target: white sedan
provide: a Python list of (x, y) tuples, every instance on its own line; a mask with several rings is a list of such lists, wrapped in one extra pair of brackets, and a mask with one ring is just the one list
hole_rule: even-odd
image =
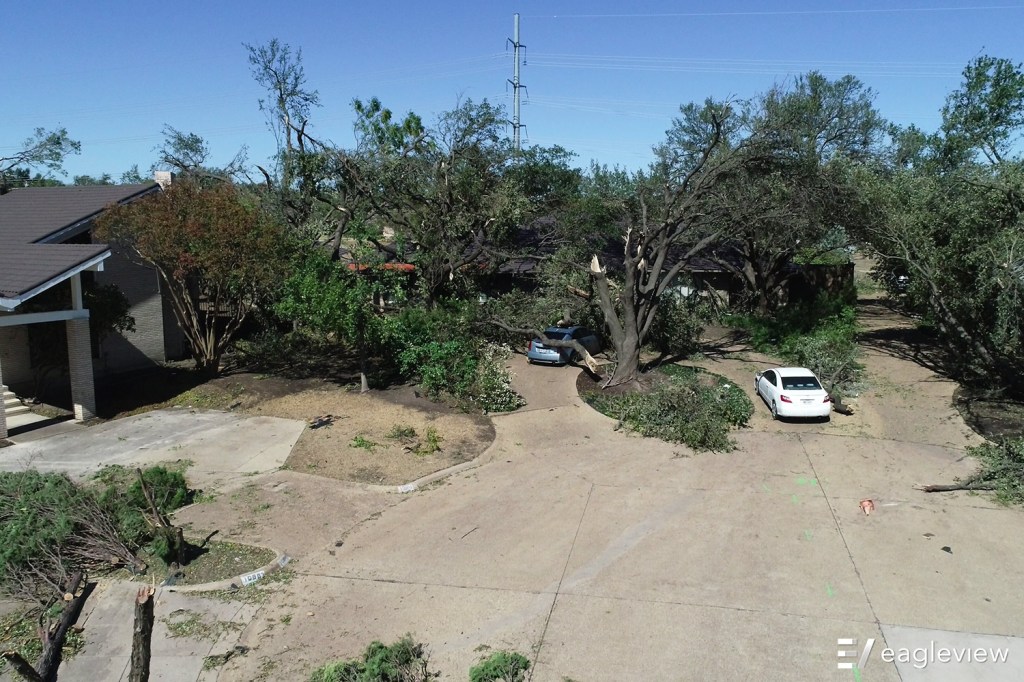
[(832, 409), (831, 397), (811, 370), (806, 368), (788, 367), (782, 367), (755, 372), (755, 390), (771, 409), (773, 418), (786, 417), (828, 418)]

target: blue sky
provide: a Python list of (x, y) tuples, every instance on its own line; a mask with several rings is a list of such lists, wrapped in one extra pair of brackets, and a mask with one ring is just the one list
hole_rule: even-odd
[(134, 162), (147, 171), (165, 123), (208, 139), (216, 162), (226, 162), (244, 144), (252, 161), (263, 163), (275, 146), (257, 102), (263, 94), (251, 76), (243, 43), (263, 44), (273, 38), (302, 49), (309, 87), (319, 90), (323, 105), (312, 117), (315, 134), (344, 146), (352, 144), (351, 99), (376, 96), (396, 112), (414, 111), (428, 120), (457, 104), (459, 98), (488, 99), (511, 107), (512, 55), (506, 48), (516, 11), (521, 14), (521, 40), (526, 46), (522, 80), (528, 89), (522, 112), (527, 143), (560, 144), (576, 152), (581, 166), (592, 160), (634, 168), (645, 165), (681, 103), (712, 97), (748, 97), (813, 68), (835, 77), (852, 73), (875, 91), (877, 107), (889, 120), (935, 130), (945, 96), (958, 85), (964, 65), (980, 53), (1024, 62), (1024, 2), (1017, 0), (875, 0), (822, 2), (817, 0), (628, 2), (560, 0), (335, 2), (225, 1), (144, 3), (97, 0), (76, 3), (38, 0), (7, 3), (0, 24), (0, 41), (5, 55), (0, 80), (0, 157), (14, 149), (36, 127), (65, 126), (83, 150), (65, 164), (69, 175), (110, 173), (116, 178)]

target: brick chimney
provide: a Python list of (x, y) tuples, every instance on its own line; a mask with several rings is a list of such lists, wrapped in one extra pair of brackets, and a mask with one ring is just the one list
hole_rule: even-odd
[(175, 174), (170, 171), (154, 171), (153, 177), (154, 181), (160, 185), (161, 189), (166, 189), (174, 182)]

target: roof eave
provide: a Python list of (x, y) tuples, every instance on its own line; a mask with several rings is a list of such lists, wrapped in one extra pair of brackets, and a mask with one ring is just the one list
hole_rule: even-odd
[[(106, 206), (68, 225), (36, 241), (35, 243), (61, 243), (87, 230), (94, 219), (104, 211)], [(116, 202), (119, 205), (129, 203), (160, 189), (160, 185), (154, 184)]]
[(103, 261), (112, 254), (109, 249), (73, 267), (68, 269), (27, 291), (12, 297), (0, 296), (0, 312), (12, 312), (18, 306), (28, 300), (84, 271), (103, 271)]

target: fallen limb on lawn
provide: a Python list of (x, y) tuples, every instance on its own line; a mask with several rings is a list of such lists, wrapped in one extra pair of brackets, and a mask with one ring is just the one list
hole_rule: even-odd
[(925, 485), (918, 484), (913, 487), (916, 489), (927, 493), (936, 492), (959, 491), (991, 491), (996, 489), (993, 484), (978, 482), (964, 482), (966, 483)]

